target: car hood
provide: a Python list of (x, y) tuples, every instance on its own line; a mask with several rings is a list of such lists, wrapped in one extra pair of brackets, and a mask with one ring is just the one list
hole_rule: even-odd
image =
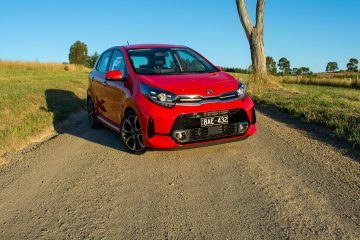
[[(225, 92), (236, 90), (238, 86), (238, 81), (232, 76), (224, 72), (216, 72), (212, 73), (189, 74), (169, 75), (139, 75), (140, 80), (144, 83), (157, 88), (179, 95), (184, 95), (193, 94), (205, 96), (219, 95)], [(211, 93), (207, 92), (212, 89)]]

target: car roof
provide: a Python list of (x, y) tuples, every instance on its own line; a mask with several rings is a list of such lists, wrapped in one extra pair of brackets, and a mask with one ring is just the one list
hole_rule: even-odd
[(183, 48), (186, 46), (179, 45), (163, 44), (137, 44), (133, 45), (130, 45), (120, 46), (126, 49), (132, 49), (149, 48)]

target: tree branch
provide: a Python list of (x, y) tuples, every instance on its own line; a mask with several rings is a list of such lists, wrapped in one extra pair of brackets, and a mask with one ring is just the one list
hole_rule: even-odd
[(247, 37), (250, 42), (250, 37), (254, 29), (253, 25), (250, 20), (248, 14), (244, 0), (236, 0), (237, 5), (238, 13), (239, 14), (241, 23), (245, 31)]
[(259, 0), (257, 1), (256, 12), (256, 25), (255, 27), (257, 32), (262, 34), (263, 33), (264, 25), (264, 10), (265, 0)]

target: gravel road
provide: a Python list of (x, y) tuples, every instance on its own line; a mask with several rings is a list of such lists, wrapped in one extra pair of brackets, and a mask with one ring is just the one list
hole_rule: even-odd
[(116, 134), (105, 128), (94, 130), (89, 129), (84, 113), (59, 135), (43, 143), (28, 148), (22, 151), (8, 154), (3, 159), (6, 163), (0, 166), (0, 239), (360, 239), (360, 165), (358, 156), (348, 154), (332, 145), (311, 136), (308, 133), (258, 112), (258, 132), (248, 140), (197, 148), (172, 151), (150, 151), (140, 156), (131, 155), (123, 151)]

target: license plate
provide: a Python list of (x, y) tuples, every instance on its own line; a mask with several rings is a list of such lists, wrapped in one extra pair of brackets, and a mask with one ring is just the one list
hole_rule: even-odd
[(222, 116), (218, 116), (202, 118), (200, 119), (201, 121), (201, 127), (212, 126), (217, 125), (228, 124), (228, 115), (224, 115)]

